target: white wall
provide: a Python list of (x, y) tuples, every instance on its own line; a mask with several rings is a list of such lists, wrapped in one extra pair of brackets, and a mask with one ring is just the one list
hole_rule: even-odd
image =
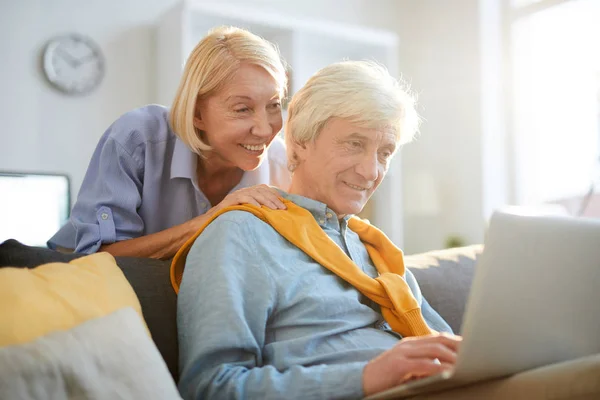
[[(3, 128), (0, 132), (0, 169), (68, 172), (72, 176), (74, 194), (78, 189), (92, 152), (99, 137), (110, 123), (123, 112), (153, 101), (154, 55), (153, 21), (176, 0), (26, 0), (14, 1), (2, 0), (0, 8), (0, 51), (3, 61), (0, 65), (0, 88), (3, 94), (0, 105), (0, 118)], [(268, 0), (222, 1), (224, 7), (253, 2), (258, 6), (306, 16), (396, 31), (401, 36), (400, 69), (419, 94), (420, 111), (425, 120), (419, 140), (406, 146), (402, 153), (402, 163), (405, 170), (426, 171), (438, 183), (440, 203), (439, 216), (407, 216), (405, 223), (405, 251), (409, 253), (441, 247), (447, 234), (458, 233), (470, 243), (481, 242), (483, 235), (481, 168), (480, 71), (478, 0), (454, 0), (450, 2), (435, 0), (303, 0)], [(45, 42), (55, 34), (71, 31), (83, 33), (96, 39), (107, 57), (107, 74), (100, 88), (87, 97), (67, 97), (50, 88), (45, 82), (39, 68), (39, 57)]]
[[(431, 0), (407, 1), (402, 2), (401, 23), (398, 29), (401, 39), (401, 53), (400, 69), (411, 79), (413, 88), (419, 95), (420, 112), (424, 118), (419, 139), (403, 148), (403, 170), (422, 172), (432, 177), (436, 183), (440, 209), (436, 215), (413, 216), (405, 215), (405, 249), (409, 253), (442, 247), (447, 235), (456, 234), (464, 238), (466, 243), (479, 243), (483, 240), (482, 179), (481, 78), (479, 36), (479, 0), (456, 0), (449, 2)], [(410, 196), (410, 188), (404, 188), (404, 198)]]
[[(2, 127), (0, 134), (0, 169), (17, 170), (66, 172), (71, 175), (74, 194), (78, 190), (97, 140), (116, 117), (128, 110), (153, 101), (154, 58), (153, 21), (156, 15), (173, 4), (174, 0), (140, 0), (136, 1), (102, 0), (87, 1), (69, 0), (26, 0), (14, 1), (2, 0), (0, 11), (0, 52), (2, 59), (0, 66), (0, 86), (2, 93), (0, 108)], [(106, 56), (106, 76), (98, 90), (85, 97), (66, 96), (51, 88), (45, 81), (40, 68), (40, 56), (45, 43), (55, 35), (72, 31), (89, 35), (98, 42)]]

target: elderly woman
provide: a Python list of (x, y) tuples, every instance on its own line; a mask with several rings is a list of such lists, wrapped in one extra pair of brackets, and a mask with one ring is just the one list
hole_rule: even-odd
[(274, 208), (284, 208), (275, 190), (267, 185), (288, 189), (290, 180), (283, 141), (276, 137), (282, 126), (281, 102), (287, 85), (285, 67), (275, 46), (245, 30), (229, 27), (213, 29), (194, 49), (186, 64), (175, 99), (170, 109), (156, 105), (149, 105), (126, 113), (110, 126), (101, 138), (93, 155), (69, 221), (47, 242), (50, 248), (69, 249), (83, 253), (106, 251), (114, 255), (168, 258), (215, 212), (227, 206), (244, 203), (261, 204)]
[(171, 269), (174, 288), (179, 289), (178, 324), (181, 370), (179, 388), (184, 399), (215, 398), (357, 399), (381, 391), (413, 378), (438, 373), (453, 366), (460, 338), (439, 332), (451, 332), (450, 328), (422, 296), (415, 278), (404, 266), (402, 252), (379, 230), (356, 217), (383, 179), (393, 156), (401, 144), (410, 141), (417, 128), (418, 119), (412, 99), (383, 67), (368, 62), (341, 62), (324, 68), (315, 74), (291, 101), (285, 132), (292, 183), (288, 193), (280, 191), (287, 209), (276, 210), (250, 205), (240, 205), (219, 210), (175, 256)]

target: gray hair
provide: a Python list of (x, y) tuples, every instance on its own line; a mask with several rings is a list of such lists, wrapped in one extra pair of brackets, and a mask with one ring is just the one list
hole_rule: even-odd
[(415, 100), (403, 82), (391, 76), (385, 67), (373, 61), (343, 61), (326, 66), (314, 74), (308, 81), (293, 97), (288, 108), (288, 115), (284, 130), (287, 147), (289, 168), (293, 171), (297, 158), (292, 143), (303, 144), (315, 140), (328, 121), (333, 118), (340, 118), (364, 128), (380, 130), (384, 129), (395, 134), (398, 146), (410, 142), (418, 130), (420, 119), (415, 108)]

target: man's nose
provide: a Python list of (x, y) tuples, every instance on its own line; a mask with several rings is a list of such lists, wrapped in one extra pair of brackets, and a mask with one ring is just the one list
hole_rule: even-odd
[(357, 167), (357, 171), (366, 181), (372, 182), (377, 179), (379, 174), (377, 153), (373, 154), (365, 154), (360, 162)]

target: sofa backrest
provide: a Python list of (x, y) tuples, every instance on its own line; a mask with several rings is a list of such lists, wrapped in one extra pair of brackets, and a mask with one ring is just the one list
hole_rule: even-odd
[[(449, 323), (455, 333), (459, 333), (467, 297), (472, 280), (476, 261), (482, 250), (482, 245), (465, 247), (405, 256), (405, 264), (414, 274), (421, 288), (423, 294), (432, 307)], [(170, 261), (162, 261), (154, 259), (127, 257), (115, 257), (118, 264), (138, 296), (146, 322), (155, 343), (175, 380), (178, 381), (178, 342), (176, 320), (176, 312), (177, 300), (170, 281), (169, 271)], [(62, 253), (44, 248), (27, 246), (15, 240), (8, 240), (0, 245), (0, 267), (7, 266), (32, 268), (42, 264), (53, 262), (67, 262), (84, 255)]]

